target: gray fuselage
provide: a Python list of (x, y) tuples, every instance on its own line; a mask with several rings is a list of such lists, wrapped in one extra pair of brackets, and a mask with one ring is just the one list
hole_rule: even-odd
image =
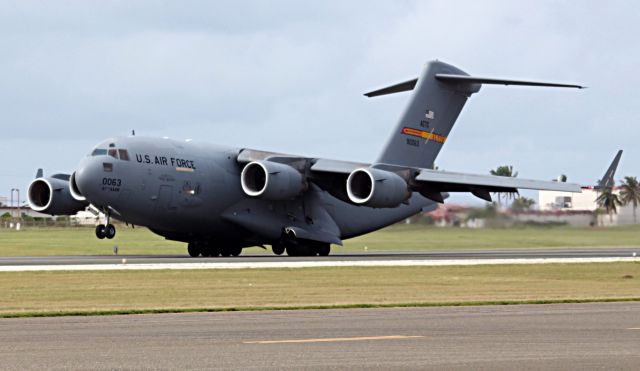
[(236, 160), (241, 149), (190, 141), (140, 137), (117, 137), (103, 142), (81, 161), (75, 174), (75, 180), (80, 191), (90, 203), (102, 210), (110, 212), (113, 217), (132, 224), (144, 226), (169, 239), (183, 241), (204, 240), (239, 244), (246, 246), (274, 243), (280, 236), (284, 228), (291, 226), (331, 232), (343, 240), (379, 229), (422, 211), (435, 208), (435, 203), (417, 194), (398, 207), (381, 209), (358, 206), (340, 200), (312, 183), (302, 195), (288, 201), (273, 201), (247, 196), (240, 186), (240, 176), (243, 166)]

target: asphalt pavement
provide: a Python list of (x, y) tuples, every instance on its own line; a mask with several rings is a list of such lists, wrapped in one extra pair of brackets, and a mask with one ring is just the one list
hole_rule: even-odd
[(489, 370), (540, 369), (548, 370), (591, 369), (620, 369), (637, 370), (640, 365), (640, 302), (615, 303), (416, 308), (280, 311), (139, 315), (93, 317), (16, 318), (0, 320), (0, 369), (260, 369), (280, 370), (327, 369), (457, 369)]
[(123, 258), (130, 264), (160, 264), (183, 263), (226, 262), (260, 262), (323, 261), (350, 261), (405, 260), (497, 259), (569, 258), (632, 257), (634, 253), (640, 257), (640, 247), (630, 248), (560, 248), (538, 249), (474, 250), (439, 251), (421, 252), (410, 251), (404, 252), (385, 252), (341, 253), (337, 247), (331, 255), (326, 257), (300, 257), (278, 256), (271, 254), (258, 254), (247, 252), (238, 257), (222, 258), (191, 258), (187, 254), (181, 255), (140, 255), (50, 256), (28, 257), (0, 257), (0, 266), (31, 265), (59, 265), (120, 264)]

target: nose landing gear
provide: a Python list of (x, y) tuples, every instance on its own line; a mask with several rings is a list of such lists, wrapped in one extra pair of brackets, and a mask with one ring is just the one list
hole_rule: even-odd
[(116, 233), (116, 229), (114, 225), (110, 224), (105, 225), (101, 224), (100, 224), (96, 227), (95, 231), (97, 239), (102, 239), (106, 238), (108, 239), (112, 239), (115, 237)]
[(102, 239), (106, 238), (108, 239), (112, 239), (115, 237), (116, 233), (116, 229), (114, 225), (110, 223), (110, 216), (107, 212), (106, 219), (107, 217), (107, 223), (106, 225), (100, 224), (96, 227), (95, 231), (97, 239)]

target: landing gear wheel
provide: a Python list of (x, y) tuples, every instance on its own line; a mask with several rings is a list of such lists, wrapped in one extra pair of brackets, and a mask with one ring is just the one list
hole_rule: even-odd
[(304, 245), (299, 245), (301, 244), (293, 246), (288, 246), (286, 247), (286, 251), (288, 256), (313, 256), (317, 255), (315, 252), (314, 248), (312, 246)]
[(275, 255), (282, 255), (285, 251), (285, 246), (281, 244), (273, 244), (272, 246), (272, 250)]
[(188, 254), (192, 257), (197, 257), (199, 256), (201, 252), (199, 247), (196, 243), (192, 242), (191, 241), (188, 245), (188, 250), (187, 248)]
[(326, 243), (325, 243), (317, 245), (316, 247), (316, 251), (319, 256), (328, 256), (330, 253), (331, 248), (330, 244)]
[(106, 229), (105, 225), (101, 224), (100, 224), (96, 226), (95, 231), (96, 237), (99, 239), (104, 239), (106, 236)]
[(214, 245), (208, 243), (202, 246), (202, 256), (211, 257), (218, 257), (220, 254), (220, 249)]
[(298, 250), (296, 247), (292, 246), (287, 246), (286, 248), (286, 252), (288, 256), (298, 256), (300, 255)]
[(230, 257), (231, 255), (231, 249), (230, 249), (227, 247), (223, 247), (221, 250), (221, 256), (224, 257)]
[(106, 238), (111, 239), (113, 239), (114, 238), (116, 234), (116, 230), (115, 226), (111, 224), (107, 224), (105, 228), (105, 232), (104, 233)]
[(242, 247), (238, 246), (236, 247), (232, 247), (230, 250), (230, 252), (232, 256), (236, 257), (240, 255), (242, 251)]

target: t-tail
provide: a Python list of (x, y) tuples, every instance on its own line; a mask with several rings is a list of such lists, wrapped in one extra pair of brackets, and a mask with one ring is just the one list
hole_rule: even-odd
[(593, 189), (601, 189), (612, 188), (615, 183), (614, 178), (623, 150), (619, 150), (613, 160), (603, 177)]
[(365, 95), (370, 97), (414, 90), (409, 102), (396, 127), (389, 138), (385, 148), (376, 163), (421, 168), (433, 168), (435, 159), (446, 141), (450, 132), (467, 100), (472, 94), (478, 92), (483, 84), (540, 86), (553, 87), (584, 88), (579, 85), (524, 81), (474, 77), (451, 65), (438, 61), (433, 61), (426, 64), (418, 78), (367, 93)]

